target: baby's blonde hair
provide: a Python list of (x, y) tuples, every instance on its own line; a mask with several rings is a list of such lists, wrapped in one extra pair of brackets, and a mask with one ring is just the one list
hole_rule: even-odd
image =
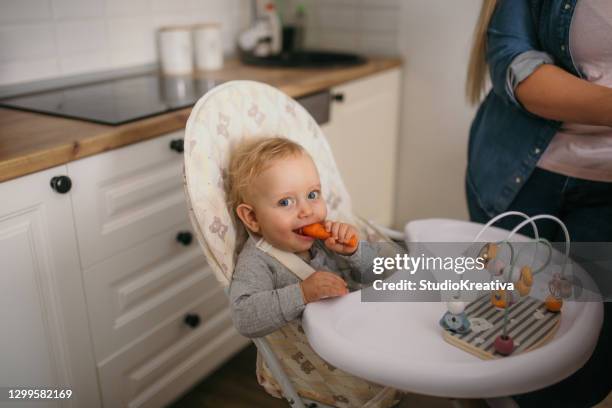
[(252, 184), (254, 179), (260, 174), (275, 160), (298, 155), (305, 152), (304, 148), (300, 145), (285, 138), (279, 137), (268, 137), (245, 140), (235, 147), (231, 153), (228, 174), (228, 203), (231, 209), (235, 210), (240, 204), (245, 202), (249, 186)]

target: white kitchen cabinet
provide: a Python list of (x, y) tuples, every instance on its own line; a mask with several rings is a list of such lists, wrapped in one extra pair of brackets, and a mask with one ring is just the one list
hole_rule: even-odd
[(234, 329), (230, 318), (227, 297), (206, 263), (206, 259), (191, 230), (184, 193), (182, 172), (183, 152), (171, 149), (171, 142), (182, 140), (183, 130), (70, 163), (66, 166), (73, 181), (72, 195), (75, 221), (83, 270), (83, 278), (95, 358), (104, 407), (159, 407), (171, 401), (221, 364), (249, 342)]
[[(183, 245), (175, 240), (177, 234), (188, 230), (192, 227), (187, 222), (167, 230), (136, 246), (99, 263), (84, 271), (85, 290), (88, 301), (97, 306), (89, 310), (96, 360), (103, 361), (111, 357), (129, 344), (153, 331), (169, 318), (176, 318), (176, 313), (183, 312), (182, 318), (197, 311), (182, 310), (189, 304), (208, 298), (209, 307), (203, 313), (197, 312), (202, 324), (220, 310), (220, 306), (227, 306), (227, 299), (214, 275), (206, 263), (200, 247), (195, 240), (188, 246)], [(188, 325), (181, 323), (180, 318), (175, 329), (187, 329)]]
[(104, 407), (163, 407), (204, 377), (248, 343), (246, 338), (237, 335), (230, 316), (230, 311), (220, 300), (226, 295), (220, 291), (211, 297), (204, 296), (194, 304), (189, 304), (184, 308), (203, 314), (210, 313), (211, 317), (205, 317), (201, 325), (193, 329), (183, 325), (183, 312), (164, 321), (162, 325), (99, 365), (99, 373)]
[[(73, 223), (70, 194), (59, 194), (50, 188), (51, 177), (66, 174), (66, 166), (61, 166), (0, 184), (0, 320), (2, 324), (0, 339), (0, 387), (70, 388), (73, 392), (73, 398), (68, 400), (52, 400), (36, 403), (36, 407), (100, 407), (100, 399), (89, 331), (84, 293)], [(28, 402), (2, 402), (2, 407), (19, 407), (30, 406)]]
[(185, 199), (182, 183), (182, 172), (183, 154), (170, 148), (170, 143), (174, 140), (182, 140), (185, 131), (181, 130), (157, 138), (93, 156), (88, 158), (68, 163), (68, 172), (73, 181), (73, 187), (71, 194), (73, 199), (77, 234), (83, 267), (88, 268), (94, 264), (122, 250), (129, 248), (159, 232), (187, 219)]
[(327, 137), (343, 179), (351, 196), (354, 212), (364, 218), (385, 226), (390, 226), (393, 221), (393, 206), (395, 193), (397, 153), (397, 144), (399, 121), (399, 104), (401, 73), (400, 69), (394, 69), (334, 87), (331, 92), (335, 100), (332, 104), (330, 121), (321, 128)]
[[(170, 143), (183, 137), (181, 131), (94, 156), (0, 184), (0, 315), (3, 326), (0, 342), (0, 387), (67, 387), (73, 390), (73, 398), (65, 401), (52, 400), (35, 406), (64, 407), (161, 407), (175, 399), (250, 342), (239, 335), (232, 324), (226, 295), (207, 265), (205, 257), (191, 232), (182, 182), (182, 154), (170, 148)], [(50, 187), (51, 177), (68, 174), (73, 186), (62, 195)], [(30, 406), (19, 401), (14, 407)]]

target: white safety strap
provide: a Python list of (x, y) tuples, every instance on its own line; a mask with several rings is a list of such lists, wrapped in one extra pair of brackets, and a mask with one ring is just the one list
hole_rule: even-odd
[(276, 259), (301, 280), (304, 280), (316, 271), (296, 254), (280, 250), (274, 247), (262, 238), (261, 238), (256, 242), (256, 247)]

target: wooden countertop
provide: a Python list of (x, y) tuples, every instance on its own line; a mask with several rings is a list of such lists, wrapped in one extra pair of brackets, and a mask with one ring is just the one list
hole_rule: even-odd
[[(85, 157), (151, 138), (184, 128), (190, 113), (191, 107), (118, 126), (111, 126), (3, 108), (0, 108), (0, 182), (70, 162)], [(298, 97), (372, 74), (400, 66), (402, 61), (397, 58), (370, 58), (366, 64), (348, 68), (310, 69), (262, 68), (244, 65), (236, 60), (228, 60), (221, 71), (195, 74), (207, 78), (225, 80), (247, 79), (261, 81), (277, 87), (292, 97)]]

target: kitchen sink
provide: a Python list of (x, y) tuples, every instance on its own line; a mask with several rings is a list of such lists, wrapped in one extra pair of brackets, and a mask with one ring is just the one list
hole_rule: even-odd
[(275, 67), (310, 67), (314, 68), (348, 66), (360, 65), (367, 61), (365, 58), (356, 54), (326, 51), (313, 51), (305, 51), (286, 53), (268, 57), (258, 57), (246, 52), (241, 53), (240, 57), (242, 62), (246, 64), (253, 65)]

